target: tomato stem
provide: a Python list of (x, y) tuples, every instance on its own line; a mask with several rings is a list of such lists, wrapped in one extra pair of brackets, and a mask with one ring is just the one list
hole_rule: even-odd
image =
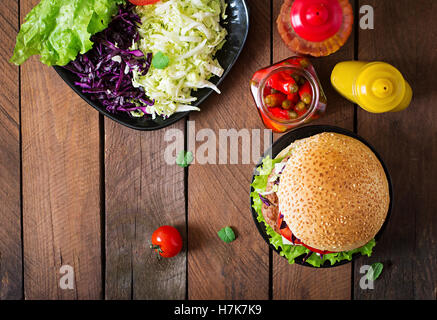
[(160, 261), (161, 257), (160, 253), (163, 253), (163, 251), (159, 245), (155, 245), (151, 243), (150, 244), (150, 248), (154, 250), (157, 254), (158, 259), (159, 259)]

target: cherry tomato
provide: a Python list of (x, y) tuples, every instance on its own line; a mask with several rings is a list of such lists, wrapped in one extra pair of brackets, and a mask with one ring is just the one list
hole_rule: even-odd
[(133, 4), (139, 6), (147, 5), (156, 3), (161, 0), (128, 0)]
[(167, 258), (173, 257), (177, 255), (181, 251), (182, 247), (182, 239), (180, 234), (177, 229), (171, 226), (166, 225), (160, 227), (156, 229), (152, 235), (152, 243), (151, 248), (158, 252), (160, 256)]

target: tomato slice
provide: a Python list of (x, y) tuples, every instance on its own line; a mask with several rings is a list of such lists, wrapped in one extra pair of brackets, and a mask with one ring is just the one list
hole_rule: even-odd
[(161, 0), (128, 0), (133, 4), (139, 6), (148, 5), (156, 3), (160, 1)]
[(335, 252), (319, 250), (315, 248), (313, 248), (309, 246), (302, 243), (302, 245), (311, 251), (317, 253), (324, 255), (324, 254), (335, 253)]
[(288, 240), (292, 242), (292, 233), (284, 221), (282, 215), (280, 214), (278, 218), (277, 225), (278, 228), (281, 235)]
[(296, 245), (303, 245), (301, 241), (295, 237), (293, 235), (291, 231), (288, 226), (284, 220), (282, 215), (280, 214), (278, 218), (277, 224), (281, 235), (288, 240)]
[(320, 250), (316, 249), (304, 244), (300, 240), (293, 236), (293, 235), (291, 231), (284, 220), (282, 215), (280, 213), (279, 215), (277, 225), (281, 235), (288, 240), (296, 245), (301, 245), (313, 252), (318, 253), (324, 255), (324, 254), (335, 253), (335, 252), (328, 251), (324, 250)]

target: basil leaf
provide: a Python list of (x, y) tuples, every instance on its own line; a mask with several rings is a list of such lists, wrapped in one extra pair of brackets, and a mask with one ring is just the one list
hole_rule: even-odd
[(235, 240), (236, 237), (234, 232), (231, 227), (228, 226), (223, 228), (217, 232), (218, 235), (221, 240), (227, 243), (229, 243)]
[(160, 51), (153, 55), (152, 62), (153, 67), (157, 69), (163, 69), (167, 67), (169, 63), (169, 58), (162, 52)]
[(374, 281), (379, 277), (382, 272), (383, 268), (383, 264), (378, 262), (373, 264), (372, 263), (370, 270), (369, 268), (369, 272), (367, 274), (367, 278), (372, 281)]
[(178, 155), (176, 159), (176, 164), (183, 168), (188, 167), (193, 160), (193, 156), (192, 152), (189, 152), (182, 150)]

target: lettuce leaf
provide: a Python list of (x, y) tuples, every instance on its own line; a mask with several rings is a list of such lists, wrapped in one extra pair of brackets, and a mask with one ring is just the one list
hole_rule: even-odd
[(13, 55), (10, 61), (16, 65), (20, 65), (26, 61), (31, 55), (40, 55), (40, 61), (47, 65), (58, 65), (62, 66), (76, 59), (79, 52), (83, 54), (92, 48), (91, 36), (103, 30), (107, 27), (113, 16), (117, 11), (117, 5), (124, 3), (124, 0), (42, 0), (39, 4), (35, 6), (25, 18), (25, 20), (18, 34), (16, 44)]
[[(280, 251), (280, 255), (286, 258), (290, 264), (294, 263), (297, 257), (310, 253), (310, 250), (302, 246), (287, 245), (282, 243), (282, 236), (273, 230), (265, 221), (261, 210), (262, 206), (262, 202), (259, 196), (259, 193), (265, 192), (269, 176), (275, 165), (283, 160), (284, 158), (272, 159), (268, 156), (263, 159), (261, 166), (257, 169), (258, 173), (255, 177), (253, 182), (251, 185), (254, 190), (251, 194), (253, 201), (253, 207), (258, 214), (257, 219), (260, 223), (264, 223), (270, 242), (274, 248)], [(365, 245), (359, 248), (353, 250), (323, 255), (322, 258), (314, 252), (306, 261), (307, 263), (315, 267), (319, 267), (327, 261), (332, 265), (343, 260), (352, 260), (352, 256), (356, 253), (360, 253), (364, 255), (370, 256), (376, 243), (374, 238)]]

